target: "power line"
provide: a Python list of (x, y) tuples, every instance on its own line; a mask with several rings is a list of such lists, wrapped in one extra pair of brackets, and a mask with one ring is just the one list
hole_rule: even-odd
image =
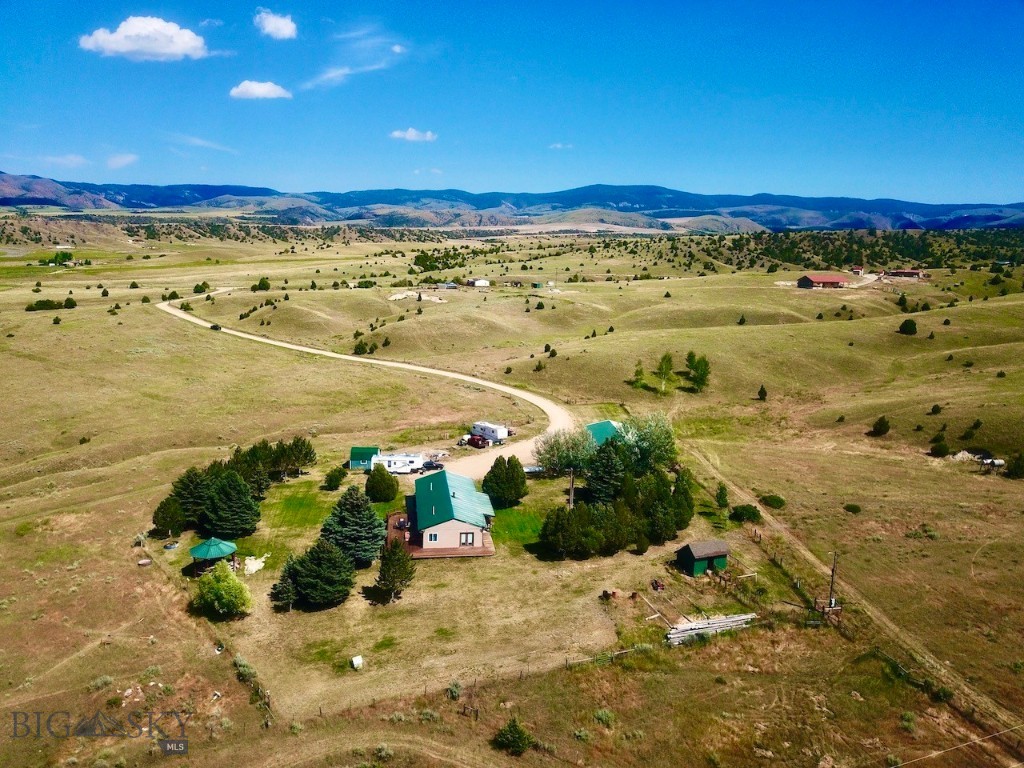
[[(952, 751), (984, 741), (1024, 727), (1024, 722), (1008, 729), (953, 746), (946, 749), (931, 753), (914, 759), (899, 763), (895, 768), (902, 768), (917, 762), (933, 758), (946, 753)], [(1024, 766), (1024, 762), (1020, 762), (1009, 768), (1015, 768), (1019, 766)]]

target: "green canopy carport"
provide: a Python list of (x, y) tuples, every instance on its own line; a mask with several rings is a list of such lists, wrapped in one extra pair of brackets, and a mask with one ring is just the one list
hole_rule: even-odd
[(232, 554), (236, 551), (237, 547), (234, 543), (224, 541), (214, 537), (207, 540), (193, 547), (189, 550), (191, 556), (197, 560), (214, 560), (223, 558)]

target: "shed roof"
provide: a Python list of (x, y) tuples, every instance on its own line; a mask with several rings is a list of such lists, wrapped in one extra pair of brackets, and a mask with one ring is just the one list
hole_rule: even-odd
[(350, 451), (350, 461), (368, 461), (374, 456), (380, 453), (379, 447), (352, 447)]
[(456, 520), (482, 528), (488, 526), (488, 519), (495, 515), (488, 496), (477, 491), (472, 479), (443, 471), (418, 478), (415, 483), (416, 515), (417, 530), (422, 531), (426, 529), (451, 520)]
[(810, 274), (805, 276), (817, 283), (844, 283), (848, 282), (848, 278), (841, 276), (825, 274)]
[(586, 425), (586, 429), (591, 435), (599, 446), (611, 438), (619, 435), (621, 430), (621, 423), (610, 420), (605, 420)]
[(692, 542), (681, 548), (680, 552), (689, 550), (691, 555), (695, 560), (711, 558), (729, 554), (730, 550), (728, 543), (722, 540), (711, 540)]

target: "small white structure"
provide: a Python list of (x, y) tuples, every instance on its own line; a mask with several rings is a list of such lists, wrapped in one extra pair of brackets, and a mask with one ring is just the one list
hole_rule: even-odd
[(376, 465), (383, 465), (388, 472), (392, 474), (408, 474), (418, 472), (422, 470), (424, 459), (423, 454), (379, 454), (372, 457), (370, 467), (371, 472)]
[(475, 278), (471, 278), (466, 281), (466, 285), (473, 287), (490, 287), (491, 283), (488, 279)]
[(361, 670), (363, 667), (363, 658), (360, 654), (351, 658), (351, 665), (354, 670)]
[(498, 442), (506, 440), (510, 434), (510, 430), (505, 426), (488, 422), (480, 421), (473, 424), (471, 430), (472, 434), (481, 436), (494, 442)]

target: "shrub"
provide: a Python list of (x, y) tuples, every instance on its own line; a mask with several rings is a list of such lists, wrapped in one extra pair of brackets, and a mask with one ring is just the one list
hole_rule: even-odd
[(95, 692), (110, 686), (113, 682), (113, 678), (108, 675), (103, 675), (96, 678), (89, 683), (87, 687), (90, 692)]
[(746, 504), (733, 507), (728, 518), (735, 522), (745, 522), (760, 523), (762, 520), (761, 512), (753, 505)]
[(843, 506), (844, 510), (852, 514), (859, 514), (862, 510), (861, 505), (854, 503), (848, 503)]
[(523, 754), (534, 745), (535, 740), (514, 715), (496, 734), (493, 740), (494, 747), (507, 751), (511, 755), (518, 756)]
[(202, 575), (198, 581), (198, 587), (193, 603), (199, 611), (219, 617), (234, 617), (246, 614), (251, 610), (251, 596), (248, 588), (231, 570), (226, 561), (221, 560), (213, 568)]
[(462, 688), (461, 683), (457, 680), (452, 680), (445, 690), (446, 697), (453, 701), (458, 701), (461, 696)]
[(256, 681), (257, 677), (256, 671), (242, 655), (235, 655), (232, 661), (238, 680), (244, 684), (249, 685)]
[(874, 423), (868, 434), (871, 436), (878, 437), (883, 436), (889, 432), (891, 427), (889, 421), (885, 416), (880, 416)]
[(325, 475), (322, 488), (327, 491), (336, 491), (340, 488), (341, 482), (347, 477), (347, 470), (340, 466), (331, 468)]
[(785, 500), (780, 496), (773, 494), (768, 494), (759, 497), (759, 501), (766, 506), (772, 509), (782, 509), (785, 505)]
[(917, 334), (917, 323), (911, 318), (906, 318), (901, 324), (897, 332), (903, 335), (913, 336)]
[(1004, 378), (1007, 376), (1006, 375), (1005, 371), (1001, 370), (997, 372), (996, 377), (999, 378)]
[(606, 708), (595, 710), (594, 714), (594, 718), (598, 723), (607, 728), (610, 728), (614, 725), (615, 717), (614, 713)]
[(1024, 453), (1018, 453), (1008, 462), (1004, 474), (1008, 479), (1020, 479), (1024, 478)]
[(728, 489), (721, 481), (718, 485), (715, 498), (717, 506), (721, 509), (727, 508), (729, 504)]

